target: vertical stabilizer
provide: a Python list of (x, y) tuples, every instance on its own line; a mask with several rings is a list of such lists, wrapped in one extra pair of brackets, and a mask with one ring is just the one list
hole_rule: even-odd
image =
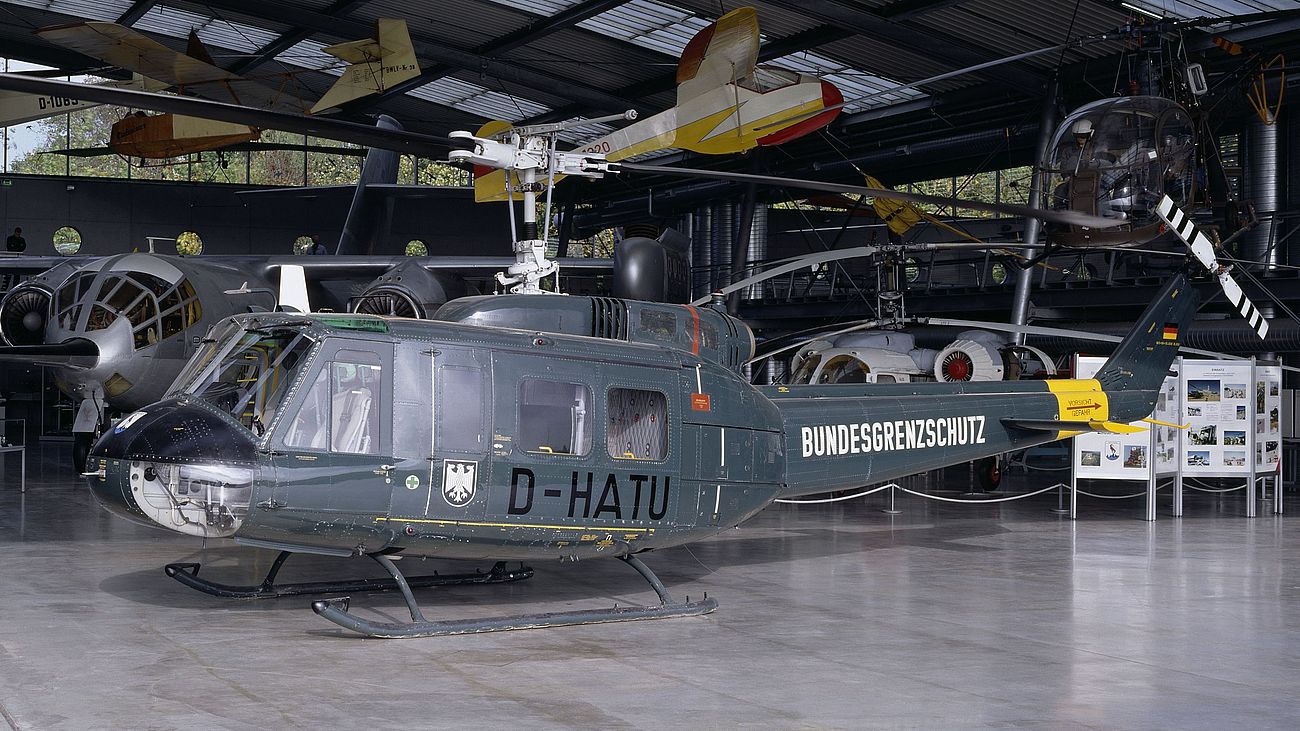
[[(372, 148), (367, 151), (361, 174), (335, 253), (339, 255), (373, 254), (382, 237), (381, 232), (387, 229), (387, 222), (382, 214), (386, 213), (383, 196), (367, 190), (367, 185), (396, 184), (400, 157), (397, 151)], [(376, 121), (376, 126), (382, 129), (402, 129), (401, 125), (391, 117), (380, 115)]]
[(349, 64), (334, 84), (311, 109), (312, 114), (335, 109), (353, 100), (387, 91), (396, 85), (420, 75), (420, 69), (405, 20), (378, 18), (375, 37), (333, 45), (321, 49)]
[[(1155, 391), (1160, 388), (1180, 347), (1182, 334), (1191, 323), (1199, 304), (1197, 292), (1189, 283), (1185, 270), (1171, 278), (1095, 376), (1104, 391)], [(1120, 421), (1128, 420), (1112, 414), (1111, 418)]]

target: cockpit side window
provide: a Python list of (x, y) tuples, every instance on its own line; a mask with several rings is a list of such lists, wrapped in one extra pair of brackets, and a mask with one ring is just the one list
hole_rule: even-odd
[(301, 407), (291, 422), (285, 437), (285, 446), (309, 449), (328, 449), (335, 452), (358, 454), (380, 454), (380, 437), (379, 400), (382, 394), (382, 366), (375, 364), (336, 360), (325, 364), (308, 390)]
[(290, 388), (297, 379), (313, 343), (311, 339), (295, 330), (245, 330), (237, 327), (233, 332), (227, 328), (224, 339), (214, 344), (201, 358), (207, 364), (199, 368), (189, 367), (178, 381), (176, 390), (194, 395), (231, 414), (256, 435), (261, 436), (277, 414)]

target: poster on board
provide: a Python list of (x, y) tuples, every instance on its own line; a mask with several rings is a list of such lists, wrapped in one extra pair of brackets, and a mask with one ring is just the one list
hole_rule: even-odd
[[(1177, 470), (1177, 430), (1170, 427), (1159, 427), (1143, 421), (1132, 422), (1143, 430), (1129, 434), (1089, 433), (1075, 436), (1072, 454), (1076, 477), (1094, 479), (1147, 480), (1151, 461), (1153, 459), (1158, 473), (1168, 473)], [(1170, 376), (1162, 385), (1152, 419), (1181, 424), (1178, 418), (1178, 381), (1176, 376)], [(1105, 357), (1081, 356), (1076, 359), (1076, 378), (1092, 378), (1105, 362)], [(1155, 442), (1153, 453), (1153, 435)]]
[(1257, 395), (1256, 384), (1251, 382), (1252, 363), (1248, 361), (1208, 361), (1184, 360), (1182, 364), (1183, 410), (1182, 422), (1188, 425), (1184, 437), (1182, 469), (1185, 475), (1226, 475), (1247, 474), (1252, 470), (1251, 453), (1254, 442), (1254, 401)]
[(1281, 365), (1256, 365), (1256, 380), (1253, 396), (1255, 400), (1254, 433), (1254, 460), (1258, 472), (1271, 472), (1277, 469), (1280, 462), (1282, 426), (1282, 402), (1281, 398), (1282, 370)]

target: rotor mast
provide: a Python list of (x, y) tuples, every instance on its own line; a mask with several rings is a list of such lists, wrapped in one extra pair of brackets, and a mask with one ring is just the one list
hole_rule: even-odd
[[(466, 131), (452, 131), (449, 138), (470, 141), (474, 149), (452, 150), (447, 158), (450, 163), (466, 163), (505, 171), (512, 228), (514, 232), (514, 193), (520, 193), (523, 203), (523, 233), (512, 243), (517, 262), (496, 275), (497, 282), (509, 292), (516, 294), (547, 294), (539, 285), (542, 279), (558, 272), (559, 264), (547, 256), (551, 194), (557, 175), (599, 178), (610, 171), (604, 154), (556, 151), (559, 134), (567, 130), (600, 122), (635, 119), (637, 115), (633, 109), (623, 113), (596, 118), (510, 128), (490, 138), (479, 138)], [(546, 192), (546, 230), (539, 235), (537, 220), (538, 193)]]

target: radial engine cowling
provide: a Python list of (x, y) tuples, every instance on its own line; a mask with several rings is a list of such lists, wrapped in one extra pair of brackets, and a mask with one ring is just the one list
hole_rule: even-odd
[(460, 276), (445, 272), (430, 271), (416, 261), (408, 261), (393, 267), (375, 280), (361, 294), (350, 301), (349, 310), (357, 313), (427, 319), (443, 304), (450, 300), (470, 294), (476, 294)]

